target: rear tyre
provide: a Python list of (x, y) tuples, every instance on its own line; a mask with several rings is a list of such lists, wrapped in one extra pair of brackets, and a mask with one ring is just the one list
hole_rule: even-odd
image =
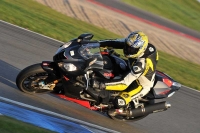
[(35, 64), (28, 67), (22, 70), (18, 75), (16, 79), (16, 84), (19, 89), (24, 92), (29, 94), (42, 93), (50, 91), (51, 90), (40, 89), (39, 85), (37, 84), (42, 81), (43, 81), (48, 77), (48, 73), (42, 69), (41, 64), (42, 63), (37, 63), (39, 64)]

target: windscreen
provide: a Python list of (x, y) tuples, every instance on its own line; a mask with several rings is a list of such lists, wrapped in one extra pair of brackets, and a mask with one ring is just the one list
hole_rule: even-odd
[(91, 67), (94, 68), (103, 69), (103, 60), (102, 56), (100, 52), (100, 47), (99, 49), (100, 44), (98, 43), (88, 43), (90, 44), (85, 44), (80, 47), (78, 51), (81, 56), (86, 60), (92, 59), (91, 58), (95, 60), (95, 61), (92, 65)]

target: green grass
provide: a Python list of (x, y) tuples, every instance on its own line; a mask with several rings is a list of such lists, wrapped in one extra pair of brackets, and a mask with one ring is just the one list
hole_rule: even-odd
[(6, 21), (34, 31), (51, 37), (62, 41), (68, 41), (68, 40), (76, 37), (80, 34), (84, 32), (90, 32), (95, 33), (95, 38), (93, 39), (99, 39), (108, 38), (119, 37), (119, 35), (117, 35), (103, 29), (91, 25), (81, 21), (78, 21), (67, 16), (59, 13), (47, 7), (30, 0), (0, 0), (0, 19), (4, 20)]
[[(48, 36), (57, 39), (61, 41), (67, 41), (78, 36), (80, 34), (86, 32), (90, 32), (95, 35), (94, 39), (99, 39), (116, 38), (120, 37), (120, 36), (106, 30), (89, 24), (72, 18), (66, 16), (49, 8), (38, 3), (30, 0), (0, 0), (0, 19), (26, 28), (31, 30)], [(160, 59), (158, 65), (158, 69), (165, 72), (171, 76), (176, 80), (182, 84), (196, 89), (200, 90), (199, 82), (200, 80), (200, 65), (194, 64), (190, 62), (186, 61), (162, 52), (158, 52), (160, 53)]]
[(200, 3), (195, 0), (121, 0), (124, 2), (147, 11), (150, 12), (154, 13), (158, 15), (169, 19), (173, 21), (178, 23), (195, 30), (200, 31)]
[(3, 133), (53, 133), (55, 132), (51, 131), (38, 127), (32, 125), (27, 123), (22, 122), (12, 118), (5, 116), (0, 116), (0, 132)]

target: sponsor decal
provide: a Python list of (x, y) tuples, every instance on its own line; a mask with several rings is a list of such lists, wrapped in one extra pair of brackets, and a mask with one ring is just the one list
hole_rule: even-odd
[(149, 46), (149, 51), (152, 52), (154, 51), (154, 48), (150, 47)]
[(122, 99), (118, 99), (118, 105), (122, 105), (121, 106), (125, 105), (125, 101)]
[(75, 55), (73, 49), (71, 52), (70, 50), (70, 55), (73, 56)]
[(113, 77), (115, 76), (111, 73), (104, 73), (103, 75), (106, 77)]

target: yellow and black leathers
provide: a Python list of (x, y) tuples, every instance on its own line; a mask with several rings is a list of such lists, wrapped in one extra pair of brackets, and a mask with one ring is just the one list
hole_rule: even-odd
[[(125, 100), (125, 104), (128, 104), (131, 100), (136, 98), (145, 96), (150, 90), (153, 86), (155, 78), (155, 74), (156, 66), (158, 59), (158, 53), (156, 49), (152, 44), (148, 43), (148, 45), (146, 49), (143, 54), (139, 57), (135, 59), (131, 58), (128, 58), (128, 60), (129, 72), (124, 75), (122, 80), (116, 81), (114, 80), (106, 81), (105, 86), (106, 84), (106, 90), (111, 90), (124, 91), (119, 95)], [(110, 40), (100, 41), (100, 46), (103, 47), (111, 47), (115, 49), (123, 49), (125, 44), (125, 39), (120, 39), (122, 40)]]

